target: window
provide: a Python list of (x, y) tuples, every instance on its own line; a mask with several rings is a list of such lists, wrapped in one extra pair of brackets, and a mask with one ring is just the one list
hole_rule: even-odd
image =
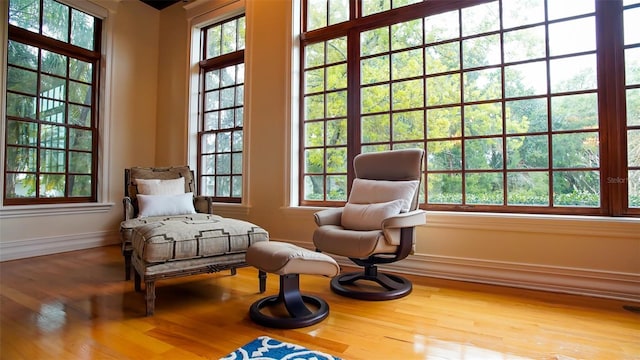
[(200, 194), (214, 197), (214, 201), (234, 203), (241, 203), (242, 195), (244, 97), (244, 61), (245, 17), (242, 15), (201, 29), (202, 45), (200, 67), (201, 99), (198, 132), (198, 157), (201, 163), (198, 167), (199, 189)]
[(437, 210), (609, 215), (640, 214), (640, 127), (638, 111), (640, 91), (640, 1), (567, 0), (415, 1), (325, 0), (303, 1), (303, 31), (301, 35), (300, 174), (300, 205), (338, 205), (345, 202), (353, 175), (350, 164), (357, 153), (406, 148), (421, 148), (426, 150), (425, 170), (421, 200), (423, 209)]
[(4, 205), (82, 202), (96, 202), (97, 159), (98, 79), (100, 55), (101, 20), (88, 14), (53, 0), (9, 0), (6, 91), (5, 154), (4, 174), (5, 178)]

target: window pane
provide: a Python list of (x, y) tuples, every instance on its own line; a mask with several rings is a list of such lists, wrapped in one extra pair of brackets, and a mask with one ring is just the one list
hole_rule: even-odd
[(82, 152), (69, 152), (69, 172), (84, 174), (90, 174), (91, 172), (92, 161), (90, 153)]
[(9, 40), (8, 45), (8, 55), (7, 59), (8, 64), (16, 65), (22, 67), (29, 68), (27, 69), (37, 70), (38, 64), (38, 50), (36, 47), (23, 44), (15, 41)]
[(91, 127), (91, 107), (71, 104), (68, 107), (69, 114), (68, 115), (68, 123), (72, 125), (76, 125), (86, 127)]
[(429, 171), (448, 170), (462, 170), (462, 152), (461, 141), (457, 140), (453, 141), (435, 141), (427, 143), (427, 168)]
[(626, 92), (627, 117), (627, 125), (631, 126), (634, 125), (640, 125), (640, 89), (628, 89)]
[(305, 122), (305, 128), (304, 137), (305, 141), (304, 145), (307, 147), (320, 146), (324, 145), (324, 122)]
[(346, 61), (347, 59), (347, 41), (346, 37), (335, 38), (337, 39), (328, 40), (326, 45), (327, 52), (326, 56), (327, 60), (326, 63), (329, 64)]
[(69, 77), (72, 79), (88, 83), (92, 81), (92, 64), (87, 62), (72, 58), (70, 58), (69, 61), (70, 70)]
[(502, 173), (473, 173), (465, 175), (466, 203), (470, 204), (499, 205), (503, 204), (504, 193), (502, 177)]
[(595, 89), (597, 85), (596, 80), (596, 55), (586, 55), (580, 56), (550, 60), (551, 93), (554, 93)]
[(460, 174), (455, 173), (453, 174), (428, 174), (427, 179), (427, 203), (432, 204), (462, 204), (462, 178)]
[(408, 109), (422, 107), (424, 106), (424, 97), (423, 80), (412, 80), (395, 83), (392, 86), (393, 110)]
[(464, 107), (464, 130), (465, 136), (475, 136), (494, 135), (502, 133), (502, 108), (501, 103), (485, 103), (487, 104), (469, 105)]
[(547, 67), (545, 61), (541, 61), (530, 63), (505, 67), (505, 98), (547, 94)]
[(486, 36), (473, 38), (462, 41), (463, 61), (463, 68), (471, 68), (489, 65), (499, 64), (501, 60), (501, 49), (500, 36), (497, 34)]
[(455, 104), (461, 102), (460, 83), (460, 74), (452, 74), (450, 75), (445, 75), (426, 78), (427, 90), (427, 106), (443, 105), (448, 104)]
[(627, 148), (628, 166), (633, 167), (640, 167), (640, 130), (628, 130), (627, 144), (628, 150)]
[(453, 42), (426, 47), (425, 52), (426, 74), (433, 74), (460, 69), (460, 59), (459, 54), (460, 50), (460, 46), (458, 42)]
[(385, 114), (384, 115), (364, 116), (361, 121), (361, 131), (362, 143), (386, 142), (390, 142), (390, 122), (389, 115)]
[(338, 148), (328, 148), (326, 152), (327, 160), (326, 158), (327, 168), (327, 173), (346, 173), (347, 169), (347, 161), (346, 163), (347, 156), (347, 152), (345, 147)]
[(15, 26), (34, 32), (39, 32), (40, 0), (9, 0), (9, 23)]
[(20, 173), (13, 173), (11, 174), (7, 174), (6, 179), (5, 188), (6, 186), (6, 198), (10, 199), (17, 198), (34, 198), (36, 195), (36, 177), (34, 174)]
[(92, 151), (92, 132), (87, 130), (83, 130), (71, 128), (69, 130), (69, 149)]
[(81, 104), (90, 105), (92, 102), (92, 98), (91, 87), (90, 85), (73, 81), (69, 81), (69, 100)]
[(628, 9), (624, 11), (623, 15), (624, 35), (624, 41), (625, 45), (629, 45), (637, 43), (640, 43), (640, 31), (638, 31), (638, 19), (640, 19), (640, 7), (638, 8)]
[(389, 27), (382, 27), (384, 28), (373, 29), (375, 30), (366, 31), (361, 33), (361, 40), (360, 49), (361, 56), (373, 55), (389, 51), (390, 47), (389, 44)]
[(388, 10), (391, 8), (391, 0), (361, 0), (362, 8), (362, 16), (366, 16)]
[(19, 147), (7, 146), (7, 171), (24, 171), (35, 172), (37, 165), (37, 154), (36, 149), (32, 148)]
[(633, 170), (629, 171), (628, 184), (628, 193), (629, 191), (628, 199), (629, 207), (640, 208), (640, 170)]
[(553, 158), (552, 164), (554, 169), (569, 168), (598, 168), (600, 163), (599, 154), (599, 138), (597, 132), (588, 132), (586, 133), (579, 133), (557, 134), (552, 136)]
[(324, 183), (322, 175), (313, 175), (309, 176), (305, 176), (303, 180), (304, 182), (304, 197), (303, 195), (304, 200), (323, 200), (325, 191), (324, 190)]
[(509, 172), (507, 180), (507, 205), (536, 206), (549, 206), (549, 176), (547, 172)]
[(337, 24), (338, 23), (343, 22), (349, 19), (349, 0), (329, 0), (329, 25)]
[(377, 85), (379, 86), (374, 86), (362, 88), (361, 93), (361, 111), (363, 114), (386, 111), (390, 110), (390, 100), (389, 85)]
[(423, 51), (420, 49), (416, 49), (392, 54), (392, 77), (394, 80), (414, 77), (423, 75), (424, 68), (422, 55)]
[(340, 92), (327, 93), (327, 117), (342, 117), (347, 115), (347, 91), (338, 91)]
[(555, 206), (569, 206), (592, 207), (600, 207), (599, 183), (600, 183), (599, 173), (594, 171), (561, 171), (553, 173), (553, 200)]
[[(341, 120), (334, 120), (326, 122), (327, 130), (327, 145), (347, 145), (347, 122), (345, 118)], [(346, 159), (346, 152), (345, 154), (344, 154)]]
[(36, 98), (34, 97), (9, 93), (7, 93), (7, 115), (17, 117), (35, 119), (36, 117), (35, 113), (36, 105)]
[(459, 16), (459, 12), (456, 10), (432, 16), (425, 18), (425, 43), (430, 43), (457, 38), (460, 36)]
[(231, 186), (230, 182), (231, 178), (228, 176), (217, 176), (215, 177), (216, 181), (216, 187), (215, 196), (224, 197), (229, 197), (230, 195), (230, 186)]
[(461, 112), (460, 107), (452, 107), (448, 108), (440, 108), (427, 110), (427, 139), (457, 137), (462, 135), (462, 130)]
[(391, 36), (392, 42), (391, 46), (392, 50), (396, 50), (423, 45), (422, 33), (423, 35), (422, 24), (422, 19), (417, 19), (397, 24), (391, 25)]
[(507, 138), (507, 169), (544, 169), (548, 168), (549, 162), (549, 155), (548, 136), (544, 135), (538, 135), (534, 136), (520, 136)]
[(79, 46), (89, 50), (94, 50), (94, 17), (74, 9), (72, 9), (72, 19), (71, 40), (71, 44)]
[(347, 180), (346, 175), (328, 175), (327, 178), (327, 200), (338, 201), (347, 201)]
[(49, 37), (65, 42), (69, 41), (68, 37), (69, 29), (69, 7), (53, 0), (44, 0), (43, 5), (43, 23), (42, 34)]
[(37, 92), (37, 73), (32, 71), (17, 68), (9, 66), (7, 70), (7, 90), (25, 93), (35, 95)]
[(404, 112), (393, 114), (393, 141), (419, 140), (424, 138), (424, 111), (413, 111), (409, 112)]
[(536, 26), (538, 27), (529, 28), (507, 32), (504, 33), (504, 55), (506, 63), (526, 60), (543, 58), (546, 56), (545, 39), (545, 26)]
[(545, 15), (544, 0), (510, 0), (502, 2), (503, 20), (503, 24), (504, 28), (508, 28), (531, 24), (544, 21)]
[(388, 55), (380, 56), (361, 60), (361, 84), (365, 85), (380, 82), (388, 81), (390, 78), (390, 64)]
[(465, 163), (466, 161), (465, 168), (469, 170), (494, 169), (497, 170), (502, 168), (503, 164), (503, 155), (502, 142), (500, 138), (482, 138), (480, 139), (475, 139), (465, 140), (464, 144), (465, 148), (464, 153)]
[(41, 54), (42, 55), (41, 62), (41, 68), (42, 72), (63, 77), (67, 76), (67, 57), (63, 55), (48, 51), (42, 49)]
[(636, 48), (625, 49), (625, 84), (628, 85), (640, 84), (640, 47)]
[[(587, 51), (592, 51), (596, 49), (595, 40), (595, 17), (590, 17), (550, 24), (548, 27), (549, 33), (549, 47), (551, 56), (570, 54)], [(580, 36), (572, 36), (569, 34), (580, 34)]]
[(307, 149), (305, 152), (305, 163), (304, 172), (309, 173), (322, 173), (324, 169), (324, 163), (325, 165), (324, 156), (324, 149)]
[(556, 96), (551, 98), (552, 129), (555, 131), (560, 130), (598, 129), (598, 107), (597, 94), (584, 94), (565, 96)]
[(327, 11), (327, 0), (307, 0), (307, 31), (325, 27), (327, 26), (327, 20), (328, 16)]
[(241, 197), (242, 195), (242, 176), (232, 176), (232, 192), (231, 196), (234, 197)]
[(572, 16), (586, 14), (595, 11), (595, 0), (547, 0), (548, 14), (549, 20), (564, 18)]
[(208, 59), (221, 55), (221, 26), (217, 25), (207, 30), (206, 33), (207, 44), (206, 49), (206, 59)]
[(37, 139), (38, 135), (37, 130), (37, 124), (35, 123), (9, 120), (7, 123), (6, 134), (7, 144), (14, 145), (24, 145), (35, 146), (37, 143)]
[(546, 132), (548, 128), (547, 115), (547, 102), (546, 98), (538, 98), (540, 99), (535, 99), (512, 101), (505, 102), (506, 126), (506, 133), (521, 133)]
[(76, 175), (72, 175), (70, 178), (70, 195), (78, 197), (86, 196), (90, 196), (92, 191), (91, 186), (91, 176)]
[(478, 5), (461, 9), (462, 17), (462, 35), (465, 36), (478, 34), (498, 30), (500, 26), (500, 22), (497, 14), (499, 14), (499, 2), (495, 1), (490, 3)]
[(464, 100), (469, 102), (474, 101), (479, 101), (495, 99), (502, 97), (501, 84), (501, 73), (500, 69), (485, 69), (487, 70), (472, 71), (464, 73)]

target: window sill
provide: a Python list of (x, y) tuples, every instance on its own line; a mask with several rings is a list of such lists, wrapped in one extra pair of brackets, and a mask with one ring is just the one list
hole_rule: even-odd
[(8, 206), (0, 207), (0, 219), (24, 217), (41, 216), (74, 215), (78, 214), (99, 213), (106, 213), (112, 210), (114, 203), (79, 203), (77, 204), (67, 204), (45, 205), (26, 205)]

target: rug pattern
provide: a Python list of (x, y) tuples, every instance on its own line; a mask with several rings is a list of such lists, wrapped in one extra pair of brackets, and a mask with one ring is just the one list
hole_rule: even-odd
[(269, 360), (285, 360), (289, 359), (302, 360), (339, 360), (341, 359), (328, 354), (317, 351), (310, 350), (302, 346), (277, 340), (266, 336), (260, 336), (249, 343), (236, 350), (232, 353), (219, 360), (248, 360), (252, 359)]

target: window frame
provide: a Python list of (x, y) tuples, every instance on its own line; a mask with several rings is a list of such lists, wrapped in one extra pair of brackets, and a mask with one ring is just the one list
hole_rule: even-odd
[[(65, 153), (65, 171), (60, 173), (66, 177), (65, 194), (61, 197), (39, 197), (40, 186), (36, 185), (36, 196), (8, 198), (6, 176), (12, 172), (8, 171), (8, 157), (7, 150), (9, 146), (6, 137), (2, 139), (3, 147), (3, 174), (2, 185), (3, 191), (2, 200), (2, 206), (93, 203), (97, 203), (99, 198), (98, 190), (102, 188), (98, 183), (98, 175), (100, 167), (99, 156), (100, 149), (99, 138), (101, 133), (100, 112), (104, 101), (102, 94), (104, 86), (101, 81), (103, 74), (101, 67), (103, 53), (104, 25), (105, 16), (102, 9), (89, 5), (90, 9), (96, 10), (101, 14), (96, 14), (82, 6), (55, 0), (66, 7), (70, 14), (75, 11), (91, 16), (94, 24), (93, 43), (94, 50), (89, 50), (85, 48), (71, 44), (72, 16), (68, 17), (68, 42), (60, 41), (41, 34), (43, 25), (44, 17), (39, 15), (39, 28), (37, 33), (10, 24), (7, 17), (7, 41), (13, 41), (38, 48), (38, 54), (42, 51), (48, 51), (92, 64), (91, 85), (90, 124), (81, 129), (91, 129), (91, 151), (83, 151), (91, 154), (91, 167), (90, 174), (91, 178), (90, 195), (86, 196), (74, 196), (69, 193), (68, 177), (74, 175), (69, 166), (70, 161), (69, 154), (76, 151), (67, 145), (62, 149)], [(42, 119), (35, 119), (11, 116), (11, 119), (33, 123), (39, 127), (47, 122)], [(3, 126), (5, 130), (10, 118), (6, 111), (6, 103), (3, 102)], [(37, 151), (37, 165), (40, 161), (41, 139), (38, 135), (37, 143), (34, 147)], [(41, 173), (48, 173), (36, 166), (35, 175), (37, 184)], [(77, 127), (68, 122), (65, 116), (65, 122), (61, 124), (68, 130)], [(38, 80), (43, 73), (39, 64), (36, 70)], [(76, 81), (67, 73), (64, 78), (65, 82)], [(6, 77), (3, 83), (4, 95), (8, 93)], [(62, 101), (66, 106), (74, 102), (67, 98)], [(8, 55), (8, 50), (3, 54), (6, 62)], [(40, 0), (41, 15), (44, 1)], [(41, 99), (42, 94), (38, 92), (35, 97)], [(9, 65), (7, 60), (7, 70)]]
[[(244, 18), (246, 23), (246, 14), (242, 12), (216, 21), (203, 27), (198, 28), (200, 41), (199, 47), (198, 78), (198, 112), (197, 116), (196, 153), (197, 163), (196, 170), (199, 195), (210, 197), (214, 202), (236, 204), (242, 203), (243, 196), (233, 196), (233, 179), (229, 184), (230, 189), (229, 196), (220, 196), (216, 194), (217, 183), (216, 179), (219, 175), (215, 172), (211, 174), (203, 174), (203, 156), (220, 154), (220, 152), (203, 153), (203, 136), (214, 135), (224, 132), (242, 132), (244, 139), (244, 118), (241, 125), (237, 125), (236, 112), (234, 110), (234, 127), (214, 130), (204, 130), (205, 126), (206, 100), (203, 94), (207, 91), (205, 87), (205, 77), (207, 72), (222, 69), (229, 66), (235, 66), (245, 63), (245, 52), (244, 48), (207, 59), (207, 30), (213, 27)], [(239, 176), (241, 180), (241, 190), (244, 194), (244, 165), (240, 166), (241, 170), (239, 174), (233, 172), (233, 163), (230, 164), (231, 172), (225, 175), (231, 178)], [(214, 194), (209, 194), (204, 191), (205, 177), (214, 178)], [(244, 163), (244, 148), (239, 151), (231, 149), (229, 153), (231, 158), (236, 154), (240, 154), (242, 163)], [(240, 106), (233, 105), (233, 110), (240, 107), (244, 108), (244, 103)], [(245, 84), (244, 80), (242, 86), (244, 92)], [(237, 32), (236, 33), (236, 44), (238, 43)], [(235, 84), (231, 87), (235, 88), (239, 84)]]
[[(629, 208), (625, 184), (610, 179), (627, 179), (628, 170), (625, 158), (614, 155), (626, 152), (626, 119), (624, 91), (624, 64), (622, 40), (622, 1), (607, 1), (595, 0), (596, 49), (595, 54), (598, 69), (595, 93), (598, 99), (599, 138), (600, 207), (553, 207), (551, 203), (547, 206), (446, 204), (426, 204), (423, 193), (420, 206), (424, 209), (440, 211), (526, 213), (566, 215), (636, 216), (640, 213), (640, 208)], [(358, 12), (358, 17), (350, 16), (350, 20), (307, 32), (307, 1), (303, 1), (301, 12), (301, 25), (299, 61), (301, 68), (298, 85), (300, 94), (299, 113), (298, 197), (300, 206), (342, 206), (346, 201), (328, 201), (326, 188), (323, 201), (305, 200), (305, 162), (305, 114), (305, 56), (306, 46), (333, 39), (343, 36), (347, 36), (348, 91), (347, 98), (347, 164), (352, 164), (354, 157), (360, 152), (360, 88), (360, 34), (365, 31), (463, 8), (491, 2), (495, 0), (477, 0), (427, 1), (366, 16), (360, 17), (360, 0), (349, 0), (351, 14)], [(354, 175), (351, 166), (347, 166), (345, 173), (348, 195)], [(503, 185), (506, 186), (507, 167), (503, 165), (501, 172), (503, 176)], [(556, 94), (549, 92), (542, 97), (549, 101)], [(499, 102), (504, 105), (507, 97), (503, 94)], [(551, 173), (555, 170), (550, 164), (545, 171)], [(547, 51), (544, 60), (548, 65), (550, 56)], [(553, 198), (550, 180), (549, 200)], [(422, 142), (426, 146), (427, 140), (425, 127), (425, 136)], [(497, 32), (502, 37), (504, 29), (500, 28)], [(497, 68), (505, 69), (502, 60)], [(550, 137), (553, 132), (550, 128), (546, 132)], [(543, 25), (553, 22), (545, 19)], [(325, 177), (329, 175), (325, 171), (321, 175)], [(507, 197), (505, 188), (503, 199)], [(612, 22), (620, 26), (611, 26)], [(322, 148), (327, 149), (326, 142)]]

